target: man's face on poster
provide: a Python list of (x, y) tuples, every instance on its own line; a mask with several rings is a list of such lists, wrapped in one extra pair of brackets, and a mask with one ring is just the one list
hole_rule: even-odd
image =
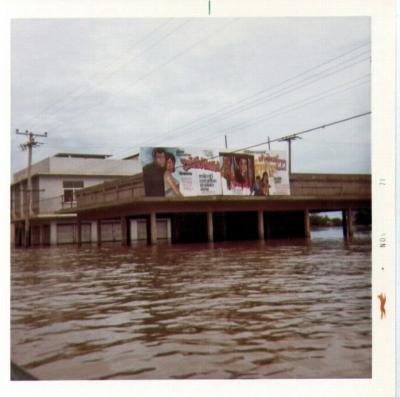
[(166, 161), (165, 153), (161, 152), (156, 152), (155, 155), (155, 163), (159, 166), (165, 169)]
[(223, 160), (224, 168), (225, 172), (229, 172), (230, 171), (231, 163), (231, 159), (229, 157), (225, 156), (224, 158), (223, 156)]

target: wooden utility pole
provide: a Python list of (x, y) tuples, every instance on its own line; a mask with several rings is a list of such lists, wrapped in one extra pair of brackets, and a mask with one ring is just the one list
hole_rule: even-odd
[(278, 141), (287, 141), (288, 143), (288, 153), (289, 173), (289, 177), (291, 174), (291, 141), (297, 139), (302, 139), (297, 134), (293, 134), (293, 135), (286, 136), (279, 139)]
[(28, 248), (31, 244), (31, 229), (30, 220), (33, 212), (32, 203), (32, 181), (31, 177), (32, 157), (32, 148), (40, 145), (42, 143), (36, 141), (34, 137), (47, 137), (47, 131), (43, 134), (39, 134), (27, 131), (21, 132), (16, 128), (16, 134), (28, 136), (28, 141), (20, 146), (22, 150), (28, 150), (28, 156), (27, 179), (27, 205), (24, 212), (25, 218), (25, 237), (24, 246)]
[(225, 133), (225, 149), (229, 148), (228, 147), (227, 136)]

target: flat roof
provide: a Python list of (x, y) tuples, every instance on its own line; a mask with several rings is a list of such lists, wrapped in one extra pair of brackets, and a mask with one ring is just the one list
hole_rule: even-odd
[(123, 160), (127, 160), (132, 159), (139, 157), (139, 153), (136, 153), (127, 157), (124, 157)]
[(76, 153), (58, 153), (52, 157), (56, 157), (73, 158), (84, 158), (101, 159), (105, 159), (111, 157), (111, 155), (107, 154), (94, 154)]

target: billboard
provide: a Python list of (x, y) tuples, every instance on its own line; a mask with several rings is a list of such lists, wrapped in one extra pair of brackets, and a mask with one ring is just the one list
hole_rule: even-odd
[[(256, 177), (256, 182), (253, 191), (253, 195), (263, 195), (267, 196), (272, 195), (290, 195), (290, 187), (287, 155), (285, 151), (265, 152), (267, 151), (252, 151), (247, 153), (251, 153), (254, 157), (254, 165)], [(257, 189), (259, 184), (261, 188)]]
[(240, 153), (220, 153), (221, 172), (222, 192), (223, 195), (251, 195), (252, 189), (255, 182), (254, 171), (254, 156), (250, 154)]
[(182, 197), (216, 195), (220, 195), (222, 190), (221, 185), (221, 179), (219, 159), (219, 152), (213, 149), (187, 148), (141, 148), (140, 154), (143, 170), (143, 176), (146, 196)]
[(143, 171), (143, 176), (146, 196), (161, 197), (181, 197), (219, 195), (265, 196), (276, 195), (290, 195), (290, 188), (288, 170), (288, 164), (286, 152), (247, 151), (239, 153), (227, 153), (221, 152), (217, 149), (181, 148), (174, 147), (164, 148), (147, 147), (141, 148), (140, 155)]

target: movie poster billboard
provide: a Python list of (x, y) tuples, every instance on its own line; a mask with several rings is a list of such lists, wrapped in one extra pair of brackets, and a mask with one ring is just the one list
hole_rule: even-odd
[(283, 151), (265, 152), (267, 151), (250, 151), (252, 152), (245, 152), (254, 155), (254, 165), (256, 178), (256, 182), (253, 191), (253, 195), (290, 195), (290, 187), (288, 167), (287, 153)]
[(140, 154), (143, 170), (143, 176), (146, 196), (179, 197), (220, 195), (222, 191), (219, 158), (219, 154), (218, 150), (211, 149), (189, 148), (162, 148), (148, 147), (146, 148), (141, 148)]
[(254, 164), (254, 156), (250, 154), (240, 153), (220, 153), (221, 174), (222, 192), (223, 195), (251, 195), (252, 187), (255, 183)]

